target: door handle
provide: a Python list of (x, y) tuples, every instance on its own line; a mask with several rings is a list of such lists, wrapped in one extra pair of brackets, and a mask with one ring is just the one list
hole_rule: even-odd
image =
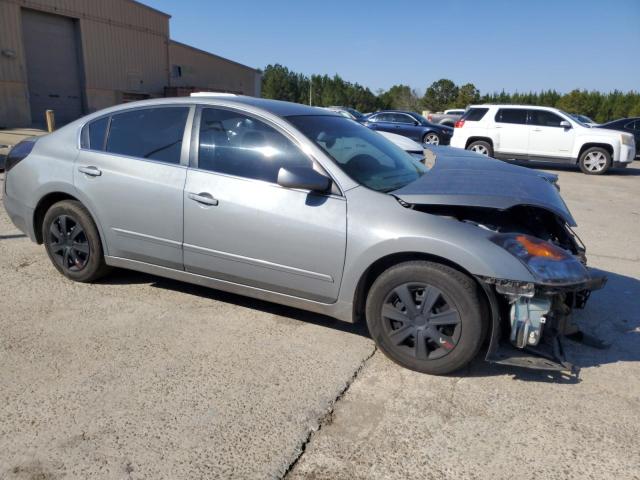
[(188, 198), (202, 204), (210, 206), (218, 206), (218, 200), (214, 198), (211, 194), (204, 192), (198, 194), (192, 193), (188, 193)]
[(533, 131), (538, 132), (542, 131), (542, 129), (538, 128), (534, 128)]
[(78, 169), (80, 172), (90, 176), (96, 177), (102, 175), (102, 171), (98, 168), (94, 166), (87, 166), (83, 167), (79, 167)]

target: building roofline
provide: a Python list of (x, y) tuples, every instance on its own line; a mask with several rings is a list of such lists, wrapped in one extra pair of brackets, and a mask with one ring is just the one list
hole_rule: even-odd
[(142, 1), (132, 0), (125, 0), (131, 3), (132, 3), (145, 8), (146, 9), (164, 16), (168, 18), (169, 18), (173, 17), (171, 15), (167, 13), (154, 8), (141, 2)]
[(182, 47), (185, 47), (200, 53), (214, 57), (235, 65), (252, 71), (258, 73), (262, 72), (258, 69), (254, 68), (215, 54), (192, 46), (169, 38), (170, 43), (178, 45)]

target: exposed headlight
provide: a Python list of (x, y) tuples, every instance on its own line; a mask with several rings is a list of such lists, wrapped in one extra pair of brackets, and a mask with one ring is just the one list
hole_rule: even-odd
[(621, 134), (621, 142), (623, 145), (630, 146), (634, 146), (634, 137), (631, 135), (625, 134)]
[(569, 252), (551, 243), (529, 235), (521, 234), (499, 234), (491, 238), (492, 241), (506, 250), (519, 259), (541, 283), (555, 285), (568, 285), (583, 282), (589, 279), (588, 272), (582, 263)]

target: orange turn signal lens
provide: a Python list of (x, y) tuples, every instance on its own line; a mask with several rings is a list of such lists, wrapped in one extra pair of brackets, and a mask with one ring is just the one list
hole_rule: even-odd
[(523, 235), (517, 235), (515, 238), (525, 249), (530, 256), (543, 257), (553, 260), (563, 260), (568, 256), (561, 249), (545, 241), (540, 241), (531, 237)]

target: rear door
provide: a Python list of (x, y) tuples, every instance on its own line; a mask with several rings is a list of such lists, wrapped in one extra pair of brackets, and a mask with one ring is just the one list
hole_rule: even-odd
[(509, 108), (499, 108), (495, 116), (495, 128), (497, 132), (496, 138), (497, 140), (494, 146), (494, 151), (499, 154), (508, 158), (526, 158), (528, 153), (529, 131), (529, 127), (527, 124), (527, 109)]
[(267, 122), (232, 109), (203, 107), (196, 119), (194, 143), (198, 147), (187, 175), (184, 197), (184, 261), (185, 271), (276, 292), (328, 303), (337, 300), (344, 262), (346, 245), (346, 200), (342, 196), (281, 187), (276, 183), (280, 167), (320, 168), (285, 134)]
[(530, 136), (529, 137), (529, 156), (533, 159), (546, 160), (570, 160), (572, 155), (573, 147), (575, 139), (575, 128), (563, 128), (560, 123), (567, 120), (553, 112), (545, 110), (531, 109), (529, 113)]
[(186, 126), (192, 117), (193, 107), (182, 105), (132, 109), (96, 120), (84, 127), (81, 141), (82, 147), (76, 163), (74, 182), (84, 201), (88, 204), (100, 225), (107, 245), (108, 255), (150, 263), (171, 268), (182, 269), (183, 213), (183, 196), (188, 152), (185, 146)]

